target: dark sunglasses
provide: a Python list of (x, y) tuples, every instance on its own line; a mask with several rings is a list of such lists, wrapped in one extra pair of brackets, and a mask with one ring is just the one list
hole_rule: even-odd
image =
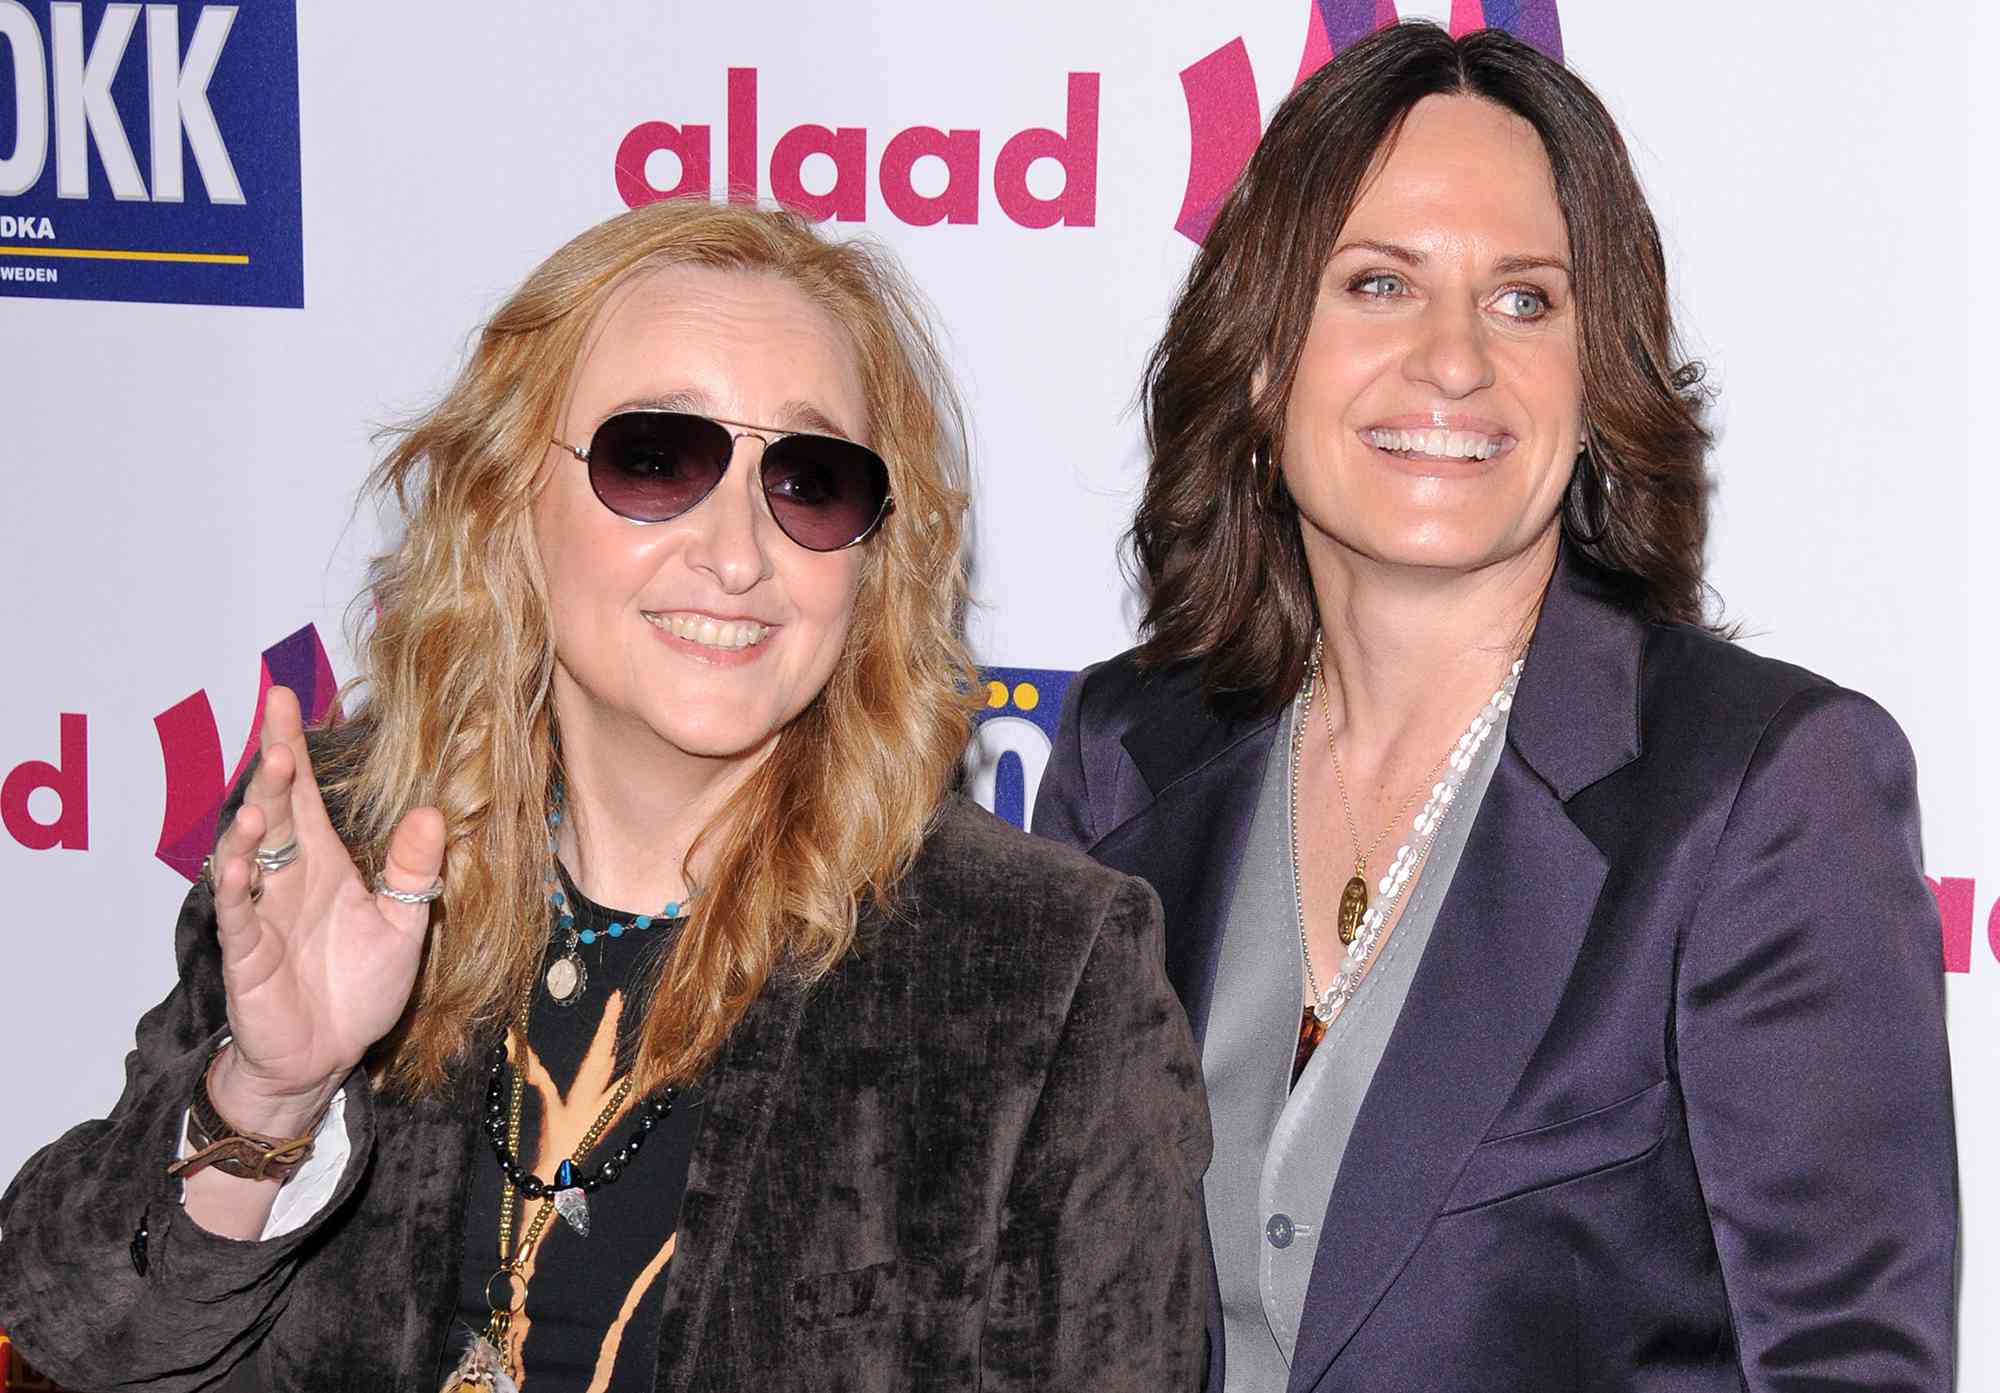
[(791, 432), (670, 410), (629, 410), (614, 414), (597, 427), (587, 447), (580, 448), (558, 439), (551, 442), (585, 462), (593, 491), (606, 508), (627, 519), (647, 523), (670, 521), (696, 507), (716, 488), (728, 471), (737, 440), (747, 435), (764, 442), (758, 475), (774, 521), (793, 542), (815, 552), (837, 551), (867, 539), (893, 507), (886, 464), (876, 452), (847, 439), (805, 432)]

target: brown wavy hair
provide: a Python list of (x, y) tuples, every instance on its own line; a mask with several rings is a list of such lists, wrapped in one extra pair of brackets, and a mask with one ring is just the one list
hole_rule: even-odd
[(1247, 166), (1221, 206), (1145, 368), (1141, 389), (1152, 462), (1127, 543), (1145, 599), (1138, 660), (1148, 668), (1198, 660), (1205, 696), (1217, 709), (1262, 714), (1276, 709), (1303, 680), (1318, 620), (1295, 505), (1282, 484), (1278, 444), (1323, 271), (1370, 171), (1418, 101), (1442, 93), (1483, 97), (1521, 116), (1537, 130), (1549, 159), (1570, 245), (1587, 441), (1560, 510), (1565, 542), (1628, 583), (1631, 606), (1650, 619), (1704, 625), (1707, 590), (1702, 580), (1708, 489), (1701, 367), (1683, 358), (1673, 325), (1661, 238), (1612, 117), (1585, 82), (1526, 44), (1490, 28), (1455, 40), (1429, 22), (1386, 26), (1325, 65), (1281, 103)]
[(858, 241), (828, 242), (792, 213), (673, 199), (625, 213), (584, 232), (538, 266), (482, 327), (470, 358), (441, 402), (398, 431), (370, 486), (403, 520), (401, 539), (374, 563), (365, 599), (374, 610), (356, 637), (365, 703), (319, 769), (365, 875), (378, 871), (392, 827), (413, 806), (439, 806), (448, 829), (444, 889), (410, 1008), (370, 1058), (377, 1079), (411, 1093), (438, 1093), (467, 1043), (505, 1018), (539, 969), (549, 938), (547, 812), (562, 758), (550, 695), (554, 656), (548, 599), (530, 517), (587, 332), (610, 296), (636, 273), (686, 264), (782, 278), (844, 326), (862, 370), (870, 441), (887, 461), (897, 505), (868, 543), (851, 631), (827, 686), (780, 734), (771, 752), (696, 843), (712, 856), (701, 896), (663, 963), (640, 1038), (633, 1082), (642, 1088), (698, 1076), (775, 972), (822, 975), (851, 948), (864, 902), (889, 902), (948, 788), (968, 734), (973, 671), (960, 637), (966, 578), (961, 543), (967, 497), (961, 416), (922, 302), (885, 252)]

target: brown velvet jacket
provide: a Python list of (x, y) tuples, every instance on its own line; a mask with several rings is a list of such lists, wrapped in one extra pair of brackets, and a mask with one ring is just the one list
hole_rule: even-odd
[[(1210, 1145), (1197, 1055), (1162, 966), (1160, 906), (1144, 884), (1013, 830), (961, 799), (950, 800), (902, 887), (896, 913), (866, 912), (857, 951), (811, 990), (774, 983), (740, 1024), (709, 1076), (706, 1119), (692, 1161), (659, 1339), (659, 1390), (1081, 1390), (1161, 1393), (1200, 1385), (1205, 1284), (1199, 1188)], [(480, 1080), (471, 1068), (446, 1099), (404, 1102), (350, 1081), (351, 1160), (332, 1201), (304, 1229), (263, 1243), (222, 1240), (192, 1224), (166, 1174), (197, 1074), (226, 1018), (211, 895), (198, 884), (179, 915), (177, 988), (140, 1022), (123, 1095), (108, 1118), (82, 1124), (32, 1158), (0, 1200), (0, 1320), (33, 1365), (75, 1389), (435, 1390), (459, 1343), (452, 1321)]]

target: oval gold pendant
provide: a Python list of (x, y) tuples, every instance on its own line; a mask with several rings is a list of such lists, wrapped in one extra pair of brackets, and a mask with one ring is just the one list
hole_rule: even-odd
[(1338, 920), (1340, 942), (1344, 945), (1351, 945), (1355, 940), (1368, 905), (1368, 894), (1365, 882), (1359, 874), (1351, 877), (1345, 886), (1340, 900)]

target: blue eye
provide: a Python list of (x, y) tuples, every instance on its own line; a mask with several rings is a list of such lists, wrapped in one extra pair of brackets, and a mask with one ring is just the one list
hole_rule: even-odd
[(1357, 278), (1349, 284), (1350, 290), (1370, 298), (1390, 298), (1404, 292), (1405, 286), (1401, 277), (1393, 273), (1383, 272), (1372, 272)]
[(1539, 319), (1549, 313), (1551, 306), (1547, 296), (1535, 289), (1517, 287), (1503, 292), (1495, 302), (1499, 312), (1510, 317), (1525, 320)]

